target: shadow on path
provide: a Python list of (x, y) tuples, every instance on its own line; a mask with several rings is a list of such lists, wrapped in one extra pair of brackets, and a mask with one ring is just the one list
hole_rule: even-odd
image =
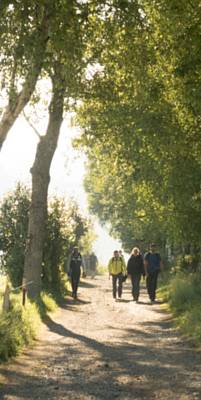
[[(139, 309), (147, 309), (150, 317), (150, 312), (161, 314), (162, 319), (150, 320), (143, 319), (134, 326), (129, 321), (129, 316), (123, 305), (120, 313), (111, 312), (111, 321), (102, 320), (102, 328), (110, 332), (105, 341), (102, 333), (98, 334), (98, 327), (92, 319), (87, 327), (87, 316), (91, 310), (87, 306), (88, 302), (84, 300), (80, 303), (74, 304), (72, 300), (63, 304), (66, 325), (54, 321), (50, 316), (46, 317), (44, 322), (50, 333), (59, 336), (52, 343), (45, 341), (40, 342), (41, 353), (36, 351), (34, 369), (26, 368), (22, 371), (15, 361), (15, 367), (8, 371), (6, 367), (0, 366), (1, 375), (12, 383), (0, 389), (0, 400), (18, 400), (22, 399), (33, 400), (37, 399), (58, 400), (83, 400), (87, 399), (96, 400), (111, 400), (115, 399), (128, 400), (194, 400), (201, 399), (200, 373), (201, 355), (194, 352), (184, 343), (172, 327), (169, 317), (165, 318), (165, 312), (156, 307), (150, 308), (139, 305)], [(72, 317), (72, 313), (68, 314), (69, 306), (71, 311), (80, 310), (78, 304), (84, 311), (86, 306), (86, 319), (84, 314), (81, 323), (78, 314), (73, 321), (73, 329), (67, 327), (68, 318)], [(29, 353), (23, 360), (28, 365), (30, 361)], [(130, 307), (130, 300), (125, 300), (125, 307)], [(124, 324), (125, 313), (127, 313), (127, 319)], [(118, 323), (113, 322), (117, 317)], [(135, 321), (132, 313), (132, 321)]]

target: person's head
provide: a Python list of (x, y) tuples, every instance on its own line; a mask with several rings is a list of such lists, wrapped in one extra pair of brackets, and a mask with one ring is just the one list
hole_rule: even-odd
[(73, 251), (74, 254), (78, 254), (78, 247), (76, 246), (74, 246)]
[(155, 253), (156, 249), (156, 244), (155, 243), (151, 243), (150, 246), (150, 251), (153, 253)]
[(119, 250), (119, 256), (122, 256), (122, 250)]
[(115, 258), (118, 258), (119, 257), (119, 253), (118, 250), (115, 250), (113, 254)]
[(134, 247), (132, 251), (132, 255), (136, 256), (140, 254), (140, 251), (138, 247)]

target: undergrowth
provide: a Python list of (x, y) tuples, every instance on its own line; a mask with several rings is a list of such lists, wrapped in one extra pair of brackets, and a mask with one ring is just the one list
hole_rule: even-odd
[(52, 297), (42, 292), (39, 302), (31, 303), (27, 298), (25, 307), (21, 306), (22, 298), (22, 294), (11, 294), (11, 306), (9, 312), (0, 312), (0, 361), (5, 361), (12, 357), (17, 355), (24, 346), (32, 343), (36, 337), (38, 332), (40, 328), (41, 320), (47, 313), (55, 310), (57, 306), (56, 303)]
[(201, 278), (200, 273), (179, 273), (162, 282), (161, 283), (158, 292), (159, 297), (168, 303), (169, 308), (175, 318), (174, 319), (177, 326), (184, 335), (188, 338), (197, 346), (201, 349), (201, 310), (200, 306), (201, 302)]

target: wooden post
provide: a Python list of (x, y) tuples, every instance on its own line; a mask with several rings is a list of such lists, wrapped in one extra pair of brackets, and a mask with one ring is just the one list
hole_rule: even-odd
[(22, 305), (25, 306), (26, 298), (27, 289), (24, 287), (22, 289)]
[(3, 312), (8, 312), (10, 308), (10, 288), (8, 283), (7, 282), (3, 298), (3, 307), (2, 305)]

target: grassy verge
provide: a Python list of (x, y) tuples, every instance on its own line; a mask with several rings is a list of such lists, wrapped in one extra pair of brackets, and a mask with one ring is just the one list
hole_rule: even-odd
[(176, 325), (184, 335), (188, 338), (197, 346), (201, 349), (201, 310), (200, 306), (201, 302), (201, 278), (200, 274), (179, 273), (173, 277), (168, 278), (166, 277), (161, 283), (158, 292), (159, 297), (168, 303), (169, 308), (175, 318)]
[(55, 310), (57, 306), (53, 298), (43, 292), (39, 302), (33, 303), (26, 301), (26, 307), (21, 306), (22, 298), (21, 292), (20, 294), (11, 294), (11, 309), (7, 312), (0, 312), (0, 361), (4, 361), (8, 360), (11, 356), (16, 356), (25, 345), (31, 344), (36, 337), (41, 324), (41, 320), (47, 312), (50, 312)]

